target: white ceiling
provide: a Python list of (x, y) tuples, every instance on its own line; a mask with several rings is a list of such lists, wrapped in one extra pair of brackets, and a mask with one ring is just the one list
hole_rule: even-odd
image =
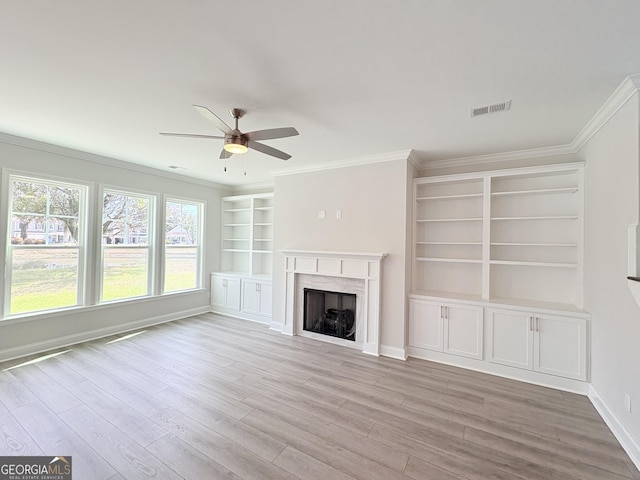
[[(169, 164), (184, 167), (182, 174), (229, 185), (269, 182), (271, 171), (411, 149), (421, 161), (437, 160), (569, 144), (627, 75), (640, 73), (640, 3), (636, 0), (304, 0), (192, 0), (180, 2), (149, 0), (114, 0), (99, 2), (83, 0), (2, 1), (0, 20), (0, 131), (169, 171)], [(239, 122), (242, 131), (295, 125), (300, 136), (263, 142), (293, 155), (287, 163), (254, 151), (247, 154), (247, 176), (243, 176), (243, 156), (230, 158), (226, 174), (218, 157), (223, 141), (162, 137), (157, 132), (168, 131), (218, 135), (218, 131), (190, 106), (205, 105), (232, 125), (229, 107), (244, 107), (249, 113)], [(511, 112), (470, 118), (468, 109), (512, 99)]]

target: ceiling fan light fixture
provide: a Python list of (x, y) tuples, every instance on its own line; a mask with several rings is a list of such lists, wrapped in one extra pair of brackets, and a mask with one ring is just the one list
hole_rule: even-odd
[(248, 150), (247, 141), (239, 137), (233, 137), (225, 139), (224, 150), (232, 154), (245, 154)]

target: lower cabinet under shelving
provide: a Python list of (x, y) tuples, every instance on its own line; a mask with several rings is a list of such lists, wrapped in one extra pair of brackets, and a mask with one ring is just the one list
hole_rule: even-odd
[(430, 297), (413, 294), (409, 299), (408, 355), (532, 382), (573, 390), (584, 388), (588, 379), (588, 314), (579, 311), (573, 312), (497, 304), (489, 301), (467, 301)]
[(271, 323), (272, 309), (272, 282), (267, 279), (236, 274), (211, 273), (211, 311), (214, 312), (267, 324)]

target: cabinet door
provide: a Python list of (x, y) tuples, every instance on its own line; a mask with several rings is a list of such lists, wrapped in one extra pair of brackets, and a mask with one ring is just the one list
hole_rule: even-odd
[(240, 309), (240, 283), (241, 283), (239, 278), (227, 278), (226, 297), (226, 308), (227, 308), (239, 311)]
[(533, 326), (534, 314), (527, 312), (487, 309), (488, 321), (488, 346), (487, 360), (491, 362), (531, 370), (533, 366)]
[(260, 291), (259, 314), (271, 317), (272, 313), (272, 287), (271, 283), (260, 283)]
[(534, 321), (535, 338), (534, 361), (535, 370), (549, 374), (582, 380), (586, 380), (587, 339), (585, 319), (568, 317), (545, 315), (536, 315)]
[(457, 355), (478, 359), (483, 359), (483, 311), (481, 307), (463, 305), (447, 304), (443, 306), (444, 326), (444, 352)]
[(211, 276), (211, 303), (212, 307), (217, 307), (224, 308), (226, 305), (226, 285), (225, 278), (217, 276)]
[(240, 310), (240, 279), (232, 277), (218, 276), (211, 276), (211, 304), (215, 309), (215, 307), (227, 309)]
[(439, 351), (443, 351), (443, 321), (441, 313), (443, 307), (441, 303), (415, 299), (410, 299), (409, 312), (409, 345), (415, 347)]
[(243, 280), (242, 285), (242, 311), (249, 313), (258, 313), (260, 300), (259, 293), (259, 283), (255, 281), (247, 280)]

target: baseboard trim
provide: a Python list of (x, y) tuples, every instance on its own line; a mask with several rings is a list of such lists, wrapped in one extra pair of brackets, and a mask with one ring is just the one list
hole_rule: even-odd
[(270, 324), (270, 330), (278, 331), (279, 332), (283, 332), (284, 324), (285, 323), (279, 322), (273, 322), (273, 320)]
[(92, 341), (101, 338), (142, 328), (169, 322), (196, 315), (210, 312), (210, 307), (206, 305), (200, 307), (164, 315), (152, 317), (117, 325), (55, 338), (43, 341), (6, 349), (0, 351), (0, 362), (2, 362), (31, 355), (42, 353), (53, 349), (62, 348), (88, 341)]
[(387, 345), (380, 345), (380, 355), (405, 361), (407, 358), (407, 351), (403, 348), (392, 347)]
[(635, 465), (640, 471), (640, 446), (631, 435), (600, 396), (594, 387), (590, 384), (587, 396), (593, 405)]

